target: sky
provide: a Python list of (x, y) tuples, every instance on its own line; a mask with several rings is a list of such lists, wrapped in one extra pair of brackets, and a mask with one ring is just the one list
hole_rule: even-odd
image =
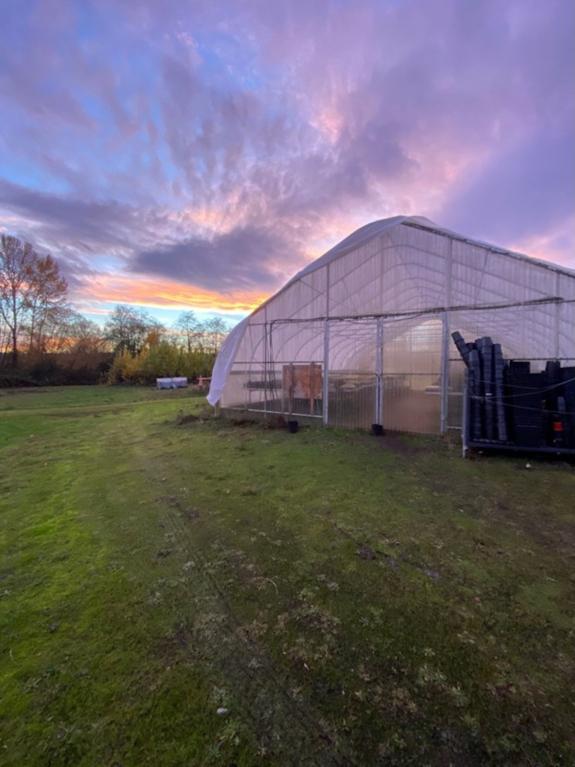
[(101, 321), (116, 303), (134, 304), (169, 324), (184, 309), (232, 320), (243, 317), (308, 262), (364, 223), (396, 214), (421, 215), (463, 234), (575, 268), (575, 2), (564, 0), (158, 0), (1, 0), (3, 28), (0, 50), (0, 230), (18, 235), (58, 258), (77, 309)]

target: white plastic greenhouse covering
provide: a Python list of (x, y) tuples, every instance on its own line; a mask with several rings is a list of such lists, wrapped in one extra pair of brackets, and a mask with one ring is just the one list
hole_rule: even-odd
[(543, 367), (548, 358), (563, 359), (563, 365), (575, 364), (575, 272), (467, 238), (444, 229), (423, 218), (401, 216), (374, 222), (362, 227), (308, 266), (230, 332), (216, 360), (208, 400), (227, 408), (316, 417), (331, 425), (368, 428), (375, 422), (387, 429), (434, 433), (460, 427), (464, 367), (449, 334), (457, 329), (468, 341), (489, 334), (508, 358), (532, 360), (532, 369)]

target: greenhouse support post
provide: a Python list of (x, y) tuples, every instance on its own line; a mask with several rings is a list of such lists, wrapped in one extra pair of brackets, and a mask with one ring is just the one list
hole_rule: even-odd
[(440, 429), (441, 433), (447, 432), (448, 414), (449, 374), (449, 325), (448, 312), (442, 312), (442, 333), (441, 356), (441, 377), (440, 381), (441, 385), (440, 422)]
[(462, 422), (462, 454), (463, 458), (467, 458), (468, 448), (468, 434), (469, 412), (469, 403), (468, 394), (469, 378), (467, 368), (464, 374), (463, 399)]
[(448, 425), (449, 383), (449, 310), (452, 299), (452, 272), (453, 250), (453, 239), (449, 237), (446, 265), (445, 297), (446, 309), (442, 315), (441, 371), (440, 433), (446, 433)]
[(267, 413), (268, 407), (268, 325), (267, 320), (264, 324), (264, 361), (263, 372), (264, 394), (264, 405), (263, 409), (264, 413)]
[(326, 270), (326, 305), (324, 325), (324, 339), (323, 362), (323, 379), (322, 384), (323, 388), (322, 395), (322, 419), (324, 425), (328, 425), (329, 419), (329, 357), (330, 335), (329, 314), (330, 292), (330, 269), (328, 264)]
[(376, 328), (376, 347), (375, 370), (376, 375), (375, 410), (374, 423), (382, 425), (383, 411), (383, 405), (382, 401), (383, 397), (383, 322), (382, 318), (378, 318)]
[(323, 376), (322, 385), (323, 389), (322, 393), (323, 405), (323, 409), (322, 416), (324, 425), (328, 425), (329, 413), (329, 340), (330, 332), (329, 319), (324, 319), (324, 340), (323, 363)]
[[(561, 303), (558, 301), (555, 306), (554, 349), (554, 355), (557, 359), (560, 355), (560, 330), (561, 308)], [(556, 272), (555, 277), (555, 296), (560, 297), (560, 276), (559, 272)]]

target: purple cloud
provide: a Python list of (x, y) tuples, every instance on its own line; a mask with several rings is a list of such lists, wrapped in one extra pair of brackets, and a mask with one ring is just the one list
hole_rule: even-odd
[(249, 227), (234, 230), (211, 239), (193, 238), (160, 248), (141, 252), (134, 259), (132, 266), (133, 271), (164, 276), (211, 290), (226, 293), (237, 291), (264, 289), (271, 290), (277, 286), (281, 265), (286, 262), (293, 264), (299, 254), (293, 251), (290, 243), (271, 231)]
[(575, 7), (570, 0), (481, 0), (470, 4), (454, 0), (363, 0), (357, 3), (244, 0), (234, 3), (127, 0), (32, 2), (8, 5), (0, 61), (0, 105), (3, 117), (0, 139), (0, 226), (27, 236), (61, 256), (82, 282), (82, 268), (95, 272), (116, 269), (134, 279), (148, 273), (215, 290), (251, 289), (272, 290), (311, 256), (366, 220), (401, 213), (417, 213), (504, 246), (538, 241), (549, 243), (553, 255), (569, 261), (571, 240), (565, 233), (575, 213), (575, 192), (569, 171), (575, 140), (575, 74), (571, 65)]
[[(517, 241), (555, 229), (574, 214), (575, 189), (575, 142), (570, 132), (558, 135), (538, 133), (518, 145), (513, 145), (499, 154), (455, 188), (445, 204), (445, 221), (449, 226), (472, 235), (480, 234), (496, 242), (512, 239)], [(479, 233), (479, 222), (483, 222)]]

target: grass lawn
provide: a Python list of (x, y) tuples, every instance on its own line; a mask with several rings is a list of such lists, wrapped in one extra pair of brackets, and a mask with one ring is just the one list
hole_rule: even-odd
[(261, 426), (204, 419), (177, 423), (177, 413), (199, 414), (205, 401), (186, 392), (158, 392), (138, 388), (75, 387), (0, 394), (0, 764), (4, 767), (139, 767), (288, 765), (575, 765), (575, 470), (565, 465), (502, 457), (463, 462), (458, 448), (429, 438), (374, 438), (362, 433), (306, 429), (295, 435)]

